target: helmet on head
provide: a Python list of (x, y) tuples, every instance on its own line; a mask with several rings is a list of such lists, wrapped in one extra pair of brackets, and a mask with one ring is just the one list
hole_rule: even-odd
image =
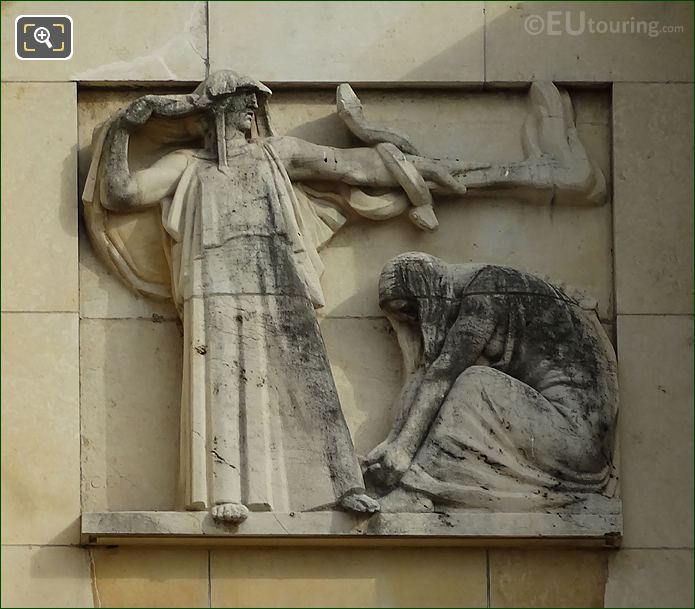
[(240, 90), (251, 90), (261, 95), (266, 96), (272, 95), (272, 91), (262, 83), (248, 76), (240, 75), (233, 71), (229, 70), (220, 70), (210, 74), (195, 90), (193, 95), (197, 97), (195, 104), (199, 107), (205, 107), (214, 103), (217, 98), (234, 93)]
[[(193, 105), (199, 109), (212, 112), (214, 116), (218, 154), (218, 162), (220, 166), (227, 166), (227, 160), (225, 134), (226, 128), (224, 118), (224, 104), (219, 104), (222, 98), (241, 91), (253, 91), (264, 100), (272, 94), (271, 90), (262, 83), (250, 77), (240, 75), (230, 70), (219, 70), (209, 75), (193, 92)], [(260, 99), (258, 103), (264, 103)]]

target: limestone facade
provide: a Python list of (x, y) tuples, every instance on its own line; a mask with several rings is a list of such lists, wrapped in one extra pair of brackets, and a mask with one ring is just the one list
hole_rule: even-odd
[[(692, 177), (692, 4), (656, 2), (619, 4), (508, 2), (432, 3), (308, 3), (264, 6), (255, 2), (107, 3), (97, 11), (80, 2), (2, 3), (2, 27), (10, 33), (17, 14), (69, 14), (75, 21), (75, 53), (66, 62), (21, 62), (14, 57), (12, 35), (3, 37), (2, 80), (2, 271), (2, 416), (3, 606), (318, 606), (324, 603), (369, 606), (693, 606), (692, 365), (693, 338)], [(102, 509), (171, 509), (175, 498), (181, 337), (173, 307), (135, 297), (96, 261), (79, 219), (79, 194), (88, 168), (92, 127), (142, 92), (182, 92), (218, 68), (233, 68), (264, 80), (276, 90), (272, 105), (277, 131), (340, 147), (352, 143), (334, 113), (334, 85), (350, 81), (373, 118), (409, 133), (428, 153), (491, 160), (517, 155), (523, 88), (533, 79), (550, 78), (571, 88), (580, 138), (609, 179), (611, 201), (601, 208), (546, 208), (503, 201), (448, 202), (437, 207), (441, 230), (425, 235), (401, 219), (378, 225), (354, 221), (324, 250), (326, 306), (319, 316), (343, 407), (359, 453), (373, 447), (388, 429), (390, 406), (401, 381), (398, 347), (374, 297), (380, 267), (391, 257), (406, 250), (423, 250), (453, 262), (481, 261), (512, 265), (569, 282), (593, 294), (618, 354), (621, 395), (619, 430), (624, 536), (621, 549), (461, 547), (156, 547), (80, 548), (80, 512)], [(640, 21), (684, 28), (682, 32), (530, 35), (527, 18), (556, 11), (601, 21)]]

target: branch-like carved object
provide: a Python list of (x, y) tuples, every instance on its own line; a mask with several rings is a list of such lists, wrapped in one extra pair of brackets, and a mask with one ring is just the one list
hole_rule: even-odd
[(361, 102), (349, 84), (345, 83), (338, 86), (336, 94), (336, 102), (338, 115), (352, 133), (363, 142), (375, 147), (382, 160), (404, 190), (413, 206), (409, 213), (410, 220), (421, 229), (428, 231), (436, 230), (439, 224), (434, 211), (432, 197), (428, 187), (420, 173), (406, 158), (404, 154), (418, 155), (417, 149), (405, 134), (393, 129), (376, 127), (366, 120)]

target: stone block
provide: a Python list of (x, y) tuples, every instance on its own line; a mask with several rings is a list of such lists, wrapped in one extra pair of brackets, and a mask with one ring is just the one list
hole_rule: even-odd
[[(2, 184), (3, 195), (2, 216), (2, 311), (77, 311), (78, 304), (76, 154), (76, 87), (74, 83), (2, 83), (2, 153), (3, 161)], [(7, 5), (3, 5), (3, 28)], [(2, 41), (13, 39), (9, 33)]]
[(689, 547), (693, 540), (693, 447), (692, 438), (693, 416), (693, 322), (691, 316), (618, 316), (618, 333), (619, 377), (621, 392), (619, 427), (621, 450), (621, 483), (624, 511), (624, 547)]
[(524, 550), (489, 550), (490, 607), (603, 607), (603, 600), (607, 569), (606, 564), (608, 559), (607, 552), (600, 550), (576, 550), (551, 549), (538, 551)]
[(18, 544), (64, 544), (77, 543), (79, 539), (79, 472), (80, 468), (79, 425), (78, 314), (3, 313), (2, 318), (2, 537), (3, 543)]
[(262, 606), (285, 607), (322, 607), (328, 605), (338, 607), (484, 607), (486, 602), (486, 572), (484, 551), (475, 549), (426, 548), (359, 549), (353, 548), (245, 548), (211, 551), (211, 605), (219, 607), (247, 607)]
[(693, 550), (621, 550), (611, 556), (608, 565), (608, 576), (605, 595), (605, 607), (693, 607)]
[(164, 320), (177, 320), (178, 316), (172, 301), (156, 301), (136, 294), (127, 288), (122, 281), (111, 272), (96, 254), (85, 232), (84, 227), (80, 227), (79, 263), (80, 267), (80, 315), (82, 319), (107, 319), (126, 318)]
[(693, 8), (691, 3), (638, 2), (611, 2), (605, 3), (575, 2), (487, 2), (486, 7), (485, 56), (486, 82), (513, 83), (535, 80), (550, 80), (563, 82), (678, 81), (693, 81), (693, 45), (692, 34)]
[(82, 457), (82, 504), (85, 511), (95, 510), (177, 509), (177, 484), (181, 379), (182, 339), (177, 325), (172, 321), (157, 322), (142, 320), (82, 320), (80, 333), (81, 367)]
[(326, 4), (319, 2), (267, 5), (260, 2), (241, 2), (233, 4), (210, 3), (210, 70), (230, 68), (270, 82), (316, 83), (363, 82), (440, 83), (483, 82), (483, 37), (484, 15), (483, 2), (444, 3), (377, 2), (366, 5), (350, 2)]
[(183, 548), (136, 548), (122, 547), (109, 549), (96, 548), (92, 550), (94, 563), (94, 586), (100, 607), (208, 607), (208, 551), (203, 549)]
[(690, 314), (693, 309), (693, 93), (692, 85), (616, 84), (613, 91), (614, 107), (615, 207), (615, 247), (616, 293), (618, 314)]
[(2, 607), (50, 607), (63, 608), (94, 607), (90, 573), (88, 550), (78, 548), (52, 547), (2, 546)]
[(396, 338), (386, 318), (366, 319), (344, 318), (322, 318), (321, 328), (341, 403), (358, 455), (364, 455), (386, 437), (391, 427), (395, 414), (393, 410), (401, 385), (401, 357)]
[[(2, 29), (7, 33), (2, 42), (2, 71), (4, 80), (77, 81), (194, 81), (204, 79), (206, 54), (206, 2), (157, 2), (138, 4), (122, 1), (105, 4), (95, 11), (93, 6), (77, 1), (55, 3), (32, 1), (19, 4), (2, 4)], [(15, 57), (13, 31), (15, 18), (21, 14), (34, 14), (45, 15), (54, 12), (71, 16), (73, 21), (73, 54), (71, 59), (64, 61), (21, 61)]]
[(579, 137), (592, 161), (596, 163), (606, 179), (608, 196), (611, 196), (613, 176), (612, 155), (612, 136), (611, 99), (609, 89), (605, 88), (590, 89), (578, 87), (569, 89), (575, 113), (575, 122)]

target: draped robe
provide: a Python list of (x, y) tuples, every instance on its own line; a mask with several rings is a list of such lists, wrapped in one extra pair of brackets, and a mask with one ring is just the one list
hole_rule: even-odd
[(175, 300), (184, 307), (184, 377), (182, 403), (182, 482), (187, 508), (200, 508), (224, 502), (241, 502), (253, 510), (310, 509), (330, 505), (346, 493), (364, 488), (348, 428), (343, 416), (310, 295), (316, 279), (296, 221), (297, 202), (289, 178), (270, 144), (253, 141), (229, 152), (228, 167), (218, 167), (216, 161), (189, 154), (189, 163), (168, 209), (164, 209), (165, 228), (176, 242), (171, 251)]
[[(385, 219), (400, 214), (409, 204), (403, 192), (373, 198), (352, 187), (335, 184), (339, 195), (291, 182), (272, 145), (273, 138), (260, 138), (228, 152), (228, 167), (219, 167), (216, 156), (203, 150), (170, 145), (180, 140), (181, 127), (153, 120), (147, 139), (158, 135), (154, 127), (161, 128), (170, 154), (186, 155), (187, 164), (172, 197), (164, 198), (160, 206), (134, 213), (113, 214), (103, 204), (103, 146), (108, 124), (95, 134), (93, 159), (83, 196), (86, 224), (96, 250), (109, 267), (135, 292), (154, 298), (173, 298), (184, 326), (184, 355), (181, 414), (180, 485), (185, 509), (206, 509), (217, 503), (240, 502), (257, 511), (311, 510), (333, 506), (343, 495), (364, 488), (353, 445), (340, 405), (313, 307), (324, 305), (319, 279), (323, 268), (317, 251), (346, 220), (341, 204), (370, 219)], [(154, 259), (165, 254), (168, 277), (164, 278)], [(163, 232), (157, 241), (151, 238), (153, 225)], [(147, 165), (157, 158), (150, 154)]]
[(448, 379), (449, 388), (411, 464), (400, 481), (403, 487), (430, 495), (436, 503), (501, 511), (532, 510), (591, 501), (605, 507), (615, 493), (612, 458), (617, 409), (617, 370), (614, 351), (594, 311), (584, 310), (582, 298), (568, 296), (566, 292), (531, 274), (496, 265), (449, 265), (425, 254), (401, 254), (384, 268), (380, 283), (380, 302), (399, 300), (410, 302), (418, 320), (412, 324), (392, 319), (405, 354), (409, 355), (411, 376), (400, 399), (405, 407), (413, 399), (422, 380), (433, 372)]

